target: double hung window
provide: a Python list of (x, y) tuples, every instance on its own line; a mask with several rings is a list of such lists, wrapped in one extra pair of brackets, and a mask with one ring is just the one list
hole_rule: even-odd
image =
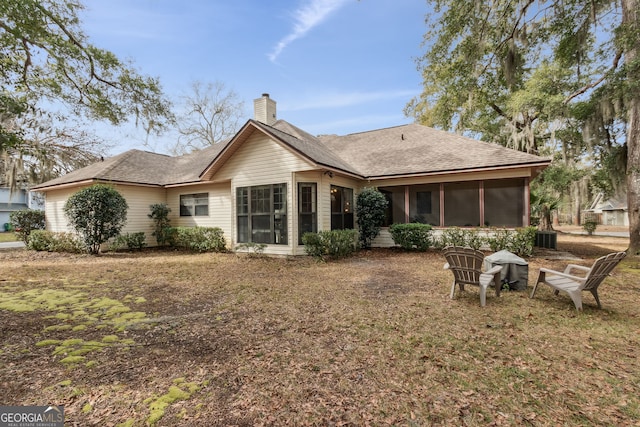
[(209, 214), (208, 208), (209, 204), (208, 193), (198, 193), (196, 194), (190, 194), (180, 195), (180, 216), (208, 216)]

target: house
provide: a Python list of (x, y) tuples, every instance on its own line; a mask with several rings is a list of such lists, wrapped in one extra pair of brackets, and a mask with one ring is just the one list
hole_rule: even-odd
[(603, 193), (598, 193), (595, 197), (589, 208), (583, 211), (586, 217), (595, 217), (598, 223), (602, 225), (620, 226), (629, 227), (629, 220), (627, 200), (625, 195), (620, 196), (616, 196), (606, 199)]
[[(354, 208), (357, 195), (365, 187), (377, 187), (390, 200), (385, 227), (392, 223), (418, 221), (439, 227), (474, 226), (519, 227), (529, 225), (529, 183), (550, 163), (548, 159), (416, 124), (405, 125), (342, 136), (332, 135), (314, 136), (276, 116), (276, 103), (267, 93), (254, 101), (255, 115), (230, 140), (187, 155), (176, 157), (136, 150), (131, 150), (36, 186), (32, 189), (46, 193), (46, 227), (52, 231), (70, 231), (62, 208), (69, 196), (83, 187), (99, 182), (113, 184), (129, 203), (128, 220), (123, 232), (146, 232), (148, 245), (154, 245), (152, 221), (147, 217), (151, 203), (166, 203), (171, 209), (171, 224), (175, 226), (215, 226), (221, 228), (230, 247), (249, 242), (268, 244), (264, 253), (286, 255), (305, 254), (301, 239), (303, 233), (334, 229), (355, 228)], [(384, 228), (373, 246), (393, 246), (388, 228)]]
[(44, 209), (44, 204), (38, 194), (30, 192), (23, 188), (19, 188), (13, 191), (8, 187), (0, 187), (0, 232), (8, 231), (11, 212), (26, 209)]

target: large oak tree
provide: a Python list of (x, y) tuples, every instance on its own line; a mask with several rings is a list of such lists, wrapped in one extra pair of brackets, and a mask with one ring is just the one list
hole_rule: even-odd
[(407, 106), (407, 112), (423, 123), (447, 129), (467, 130), (486, 140), (491, 140), (528, 152), (539, 153), (557, 143), (560, 158), (568, 164), (583, 153), (606, 158), (619, 154), (626, 155), (626, 181), (631, 235), (629, 252), (640, 253), (640, 81), (639, 77), (640, 9), (638, 0), (548, 0), (497, 0), (489, 2), (474, 0), (431, 0), (435, 13), (428, 17), (429, 29), (425, 36), (426, 53), (419, 62), (424, 82), (424, 92)]
[[(30, 135), (41, 133), (42, 125), (37, 119), (44, 116), (48, 108), (62, 108), (66, 113), (91, 120), (104, 120), (116, 125), (133, 119), (148, 132), (161, 132), (173, 119), (170, 103), (166, 100), (157, 79), (139, 74), (131, 64), (121, 61), (111, 52), (94, 46), (82, 30), (79, 13), (84, 7), (78, 0), (3, 0), (0, 4), (0, 152), (16, 166), (18, 156), (27, 156), (32, 162), (38, 159), (28, 153), (42, 153), (38, 146), (47, 141), (32, 139)], [(81, 146), (75, 146), (66, 151), (66, 157), (73, 165), (84, 158), (93, 159), (95, 145), (89, 144), (85, 154)], [(69, 132), (57, 129), (49, 135), (64, 133), (68, 136)], [(6, 173), (10, 168), (8, 160), (2, 163)], [(59, 146), (70, 146), (55, 139)]]

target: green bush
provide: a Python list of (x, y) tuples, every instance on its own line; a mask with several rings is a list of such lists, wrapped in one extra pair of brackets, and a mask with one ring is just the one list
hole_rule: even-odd
[(25, 210), (14, 211), (10, 213), (10, 225), (17, 237), (27, 245), (30, 233), (35, 230), (43, 230), (45, 227), (45, 212), (40, 210), (24, 209)]
[(355, 252), (358, 248), (358, 234), (357, 230), (348, 229), (344, 230), (339, 230), (321, 231), (317, 233), (308, 232), (303, 234), (302, 239), (307, 254), (318, 259), (324, 259), (328, 257), (333, 258), (343, 258), (348, 256)]
[(591, 220), (586, 220), (583, 224), (583, 229), (589, 234), (587, 235), (592, 235), (593, 233), (596, 229), (598, 224), (597, 221), (593, 220), (589, 219)]
[(63, 208), (71, 226), (81, 237), (89, 253), (98, 254), (100, 250), (101, 245), (110, 239), (119, 235), (126, 222), (128, 206), (124, 197), (112, 186), (101, 184), (97, 184), (84, 188), (73, 194), (66, 202)]
[(171, 227), (166, 229), (167, 242), (173, 247), (186, 250), (198, 252), (222, 252), (226, 251), (226, 242), (221, 228), (215, 227)]
[(451, 246), (470, 247), (474, 249), (479, 249), (487, 243), (487, 239), (480, 234), (480, 230), (476, 229), (462, 229), (458, 227), (452, 227), (444, 230), (441, 235), (437, 244), (438, 247), (443, 248), (447, 246)]
[(359, 240), (362, 247), (367, 249), (371, 247), (372, 242), (379, 233), (381, 227), (385, 219), (388, 202), (383, 194), (375, 188), (365, 188), (358, 194), (356, 202), (356, 219), (359, 231)]
[(493, 229), (492, 232), (492, 236), (487, 239), (487, 242), (491, 250), (495, 252), (508, 248), (510, 244), (511, 239), (512, 231), (505, 229)]
[(406, 250), (413, 250), (424, 251), (428, 250), (431, 245), (431, 232), (432, 228), (429, 224), (413, 223), (398, 223), (390, 225), (389, 230), (394, 242)]
[(515, 230), (499, 229), (493, 230), (493, 236), (488, 238), (487, 241), (491, 250), (495, 252), (502, 250), (507, 250), (519, 256), (532, 256), (535, 242), (536, 227), (529, 226), (531, 227), (519, 228)]
[(526, 256), (528, 257), (532, 255), (535, 242), (536, 227), (526, 227), (524, 228), (519, 228), (515, 230), (508, 248), (509, 251), (521, 257)]
[(110, 247), (111, 250), (116, 251), (125, 248), (129, 250), (140, 250), (146, 247), (146, 237), (144, 232), (138, 232), (134, 233), (127, 233), (123, 235), (118, 236), (111, 242)]
[(154, 228), (155, 230), (153, 234), (156, 238), (156, 240), (159, 246), (164, 246), (170, 243), (169, 238), (168, 231), (170, 227), (170, 221), (168, 216), (171, 210), (165, 203), (151, 204), (150, 207), (151, 213), (147, 216), (152, 219), (154, 223)]
[(81, 240), (75, 235), (71, 233), (53, 232), (42, 230), (34, 230), (30, 235), (27, 244), (27, 248), (31, 250), (40, 251), (56, 252), (79, 253), (84, 252), (86, 248)]

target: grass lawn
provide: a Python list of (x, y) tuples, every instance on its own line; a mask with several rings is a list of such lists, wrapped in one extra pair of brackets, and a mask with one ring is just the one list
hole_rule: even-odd
[(0, 232), (0, 243), (7, 242), (13, 242), (18, 240), (13, 232)]
[[(640, 419), (640, 307), (640, 262), (637, 258), (625, 259), (599, 289), (603, 310), (597, 309), (591, 294), (584, 294), (585, 311), (578, 314), (567, 294), (556, 296), (542, 284), (534, 300), (527, 297), (540, 266), (563, 268), (568, 261), (548, 259), (557, 253), (540, 251), (530, 260), (528, 292), (488, 293), (486, 307), (481, 308), (476, 287), (449, 299), (452, 274), (444, 270), (441, 252), (405, 253), (393, 250), (364, 251), (346, 260), (318, 263), (306, 258), (251, 258), (227, 254), (192, 254), (153, 251), (107, 254), (98, 257), (0, 250), (0, 385), (3, 405), (64, 405), (67, 425), (157, 426), (356, 425), (458, 426), (493, 425), (571, 426), (636, 425)], [(560, 235), (558, 248), (582, 258), (578, 263), (589, 266), (597, 256), (626, 248), (626, 239)]]

